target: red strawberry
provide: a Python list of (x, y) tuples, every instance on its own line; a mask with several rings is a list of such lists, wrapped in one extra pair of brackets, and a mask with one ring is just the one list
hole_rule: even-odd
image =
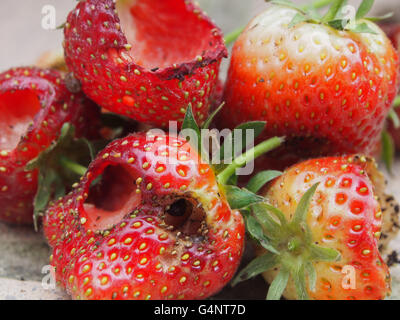
[(125, 115), (139, 121), (166, 127), (171, 119), (182, 122), (187, 106), (192, 105), (197, 119), (201, 122), (205, 121), (212, 102), (212, 96), (218, 80), (218, 72), (221, 59), (228, 55), (221, 32), (201, 10), (190, 0), (175, 0), (153, 1), (147, 0), (118, 2), (116, 7), (113, 0), (89, 0), (79, 2), (76, 8), (70, 13), (65, 26), (65, 40), (64, 44), (67, 66), (81, 82), (84, 92), (101, 106), (117, 113)]
[(15, 68), (0, 74), (0, 208), (0, 220), (15, 223), (32, 223), (33, 201), (37, 188), (37, 170), (26, 172), (25, 167), (28, 162), (36, 157), (56, 140), (64, 123), (69, 122), (75, 126), (77, 136), (92, 136), (97, 123), (95, 119), (98, 115), (98, 108), (80, 93), (73, 94), (67, 90), (62, 74), (57, 71), (44, 70), (35, 68)]
[(199, 162), (199, 156), (185, 140), (171, 136), (140, 133), (113, 142), (98, 155), (73, 193), (49, 207), (44, 222), (44, 231), (53, 251), (51, 263), (56, 269), (56, 278), (74, 298), (91, 299), (194, 299), (205, 298), (217, 292), (231, 279), (237, 268), (243, 251), (244, 229), (242, 217), (239, 212), (230, 208), (210, 166)]
[[(276, 292), (281, 293), (288, 283), (284, 296), (289, 299), (304, 298), (308, 297), (319, 300), (332, 299), (381, 299), (390, 293), (390, 277), (388, 268), (382, 259), (378, 250), (378, 240), (381, 236), (382, 214), (380, 203), (386, 200), (381, 189), (384, 185), (384, 179), (373, 161), (361, 156), (338, 157), (315, 159), (300, 163), (290, 168), (270, 185), (265, 194), (269, 203), (281, 211), (282, 216), (280, 225), (276, 234), (265, 232), (272, 238), (271, 243), (282, 252), (277, 257), (272, 269), (263, 273), (266, 280), (271, 283), (276, 276), (278, 280), (285, 279), (283, 287), (279, 286), (279, 290), (276, 282), (271, 286), (270, 295), (276, 298)], [(348, 289), (343, 287), (346, 270), (353, 273), (355, 287)], [(255, 210), (255, 216), (260, 222), (265, 221), (265, 211)], [(304, 282), (307, 277), (311, 283), (315, 275), (315, 291)], [(337, 260), (333, 252), (341, 253)], [(264, 254), (265, 250), (259, 249), (259, 255)], [(285, 277), (289, 272), (292, 280)]]
[[(357, 29), (367, 31), (359, 34), (350, 30), (339, 31), (328, 25), (309, 22), (309, 17), (303, 15), (296, 9), (286, 6), (272, 5), (252, 21), (238, 39), (233, 49), (232, 58), (225, 91), (226, 107), (222, 110), (220, 125), (226, 127), (233, 127), (243, 121), (256, 120), (264, 120), (268, 123), (265, 136), (286, 135), (289, 147), (304, 156), (319, 154), (351, 153), (360, 152), (370, 154), (380, 138), (380, 134), (396, 93), (398, 70), (398, 57), (390, 42), (382, 31), (373, 23), (363, 19), (357, 21)], [(301, 22), (290, 26), (293, 19)], [(334, 25), (334, 16), (329, 24)]]

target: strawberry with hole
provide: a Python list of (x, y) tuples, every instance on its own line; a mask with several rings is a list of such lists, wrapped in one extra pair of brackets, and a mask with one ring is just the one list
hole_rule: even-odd
[(221, 59), (228, 55), (221, 32), (192, 0), (175, 0), (154, 1), (146, 0), (132, 1), (88, 0), (79, 2), (76, 7), (69, 15), (64, 29), (65, 37), (64, 48), (68, 67), (81, 82), (84, 92), (101, 106), (113, 112), (125, 115), (139, 121), (165, 127), (171, 119), (182, 123), (187, 107), (191, 105), (199, 122), (205, 122), (211, 105), (213, 93), (218, 82), (218, 72)]
[(357, 13), (358, 19), (352, 24), (338, 15), (342, 6), (333, 5), (324, 17), (316, 17), (315, 12), (297, 8), (289, 3), (285, 5), (273, 4), (257, 17), (253, 19), (235, 43), (225, 90), (226, 107), (222, 111), (219, 123), (221, 127), (233, 127), (242, 121), (263, 120), (269, 123), (264, 136), (287, 135), (287, 153), (296, 153), (303, 157), (360, 152), (370, 154), (378, 143), (384, 123), (396, 94), (399, 65), (397, 54), (389, 40), (380, 28), (368, 20), (362, 18), (369, 9), (362, 5)]
[[(283, 138), (272, 138), (247, 151), (228, 165), (218, 167), (220, 171), (201, 159), (199, 151), (205, 149), (197, 144), (202, 141), (199, 136), (200, 131), (190, 106), (183, 122), (183, 129), (179, 137), (158, 132), (137, 133), (112, 142), (103, 150), (91, 164), (74, 191), (49, 207), (44, 219), (44, 232), (54, 251), (50, 262), (56, 269), (57, 280), (74, 298), (91, 299), (197, 299), (206, 298), (217, 292), (230, 281), (238, 266), (243, 252), (244, 230), (243, 218), (237, 210), (259, 201), (263, 198), (227, 183), (239, 168), (244, 166), (256, 157), (277, 147), (283, 142)], [(198, 141), (190, 134), (190, 144), (183, 136), (188, 129), (197, 136)], [(265, 183), (274, 178), (274, 174), (266, 174), (258, 183)], [(207, 128), (215, 114), (214, 112), (203, 127)], [(245, 125), (246, 129), (257, 127), (258, 123)]]
[(95, 136), (97, 127), (98, 108), (80, 93), (74, 94), (68, 91), (62, 74), (57, 71), (44, 70), (36, 68), (15, 68), (0, 74), (0, 208), (0, 220), (8, 222), (27, 224), (32, 223), (33, 207), (33, 202), (38, 186), (38, 170), (26, 170), (25, 166), (32, 160), (37, 157), (53, 143), (57, 140), (61, 127), (67, 122), (75, 126), (76, 136)]
[(56, 267), (57, 279), (74, 298), (91, 299), (190, 299), (205, 298), (218, 291), (230, 280), (239, 264), (243, 249), (244, 233), (243, 221), (239, 212), (230, 208), (210, 166), (199, 162), (199, 156), (185, 140), (171, 136), (153, 136), (143, 133), (131, 135), (123, 139), (114, 141), (98, 155), (74, 192), (48, 209), (44, 224), (45, 233), (53, 250), (51, 264)]
[(315, 299), (319, 300), (332, 299), (339, 300), (354, 299), (361, 300), (384, 299), (390, 292), (390, 277), (388, 268), (382, 259), (378, 249), (378, 241), (381, 236), (383, 216), (382, 211), (386, 198), (383, 194), (384, 179), (373, 161), (363, 156), (347, 156), (315, 159), (300, 163), (290, 168), (263, 191), (268, 203), (253, 206), (253, 214), (249, 220), (259, 222), (259, 227), (269, 239), (272, 247), (279, 251), (279, 256), (258, 247), (259, 257), (238, 275), (237, 281), (246, 279), (256, 274), (263, 273), (264, 278), (271, 284), (268, 295), (269, 299), (279, 299), (282, 294), (289, 299)]

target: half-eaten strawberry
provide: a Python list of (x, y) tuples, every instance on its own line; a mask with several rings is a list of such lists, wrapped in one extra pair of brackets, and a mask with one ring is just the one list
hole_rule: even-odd
[(139, 121), (166, 127), (171, 119), (181, 124), (188, 106), (192, 106), (197, 120), (202, 123), (206, 120), (212, 101), (212, 97), (217, 84), (220, 60), (228, 55), (221, 32), (193, 1), (175, 0), (154, 1), (146, 0), (132, 1), (88, 0), (79, 2), (74, 10), (69, 14), (65, 28), (65, 39), (64, 46), (67, 65), (77, 79), (81, 81), (84, 92), (101, 106), (117, 113), (125, 115)]
[(68, 122), (75, 127), (76, 136), (95, 136), (97, 128), (99, 112), (97, 106), (79, 93), (74, 94), (67, 90), (63, 75), (57, 71), (32, 68), (15, 68), (0, 74), (0, 209), (0, 220), (8, 222), (28, 224), (32, 223), (33, 207), (33, 200), (37, 190), (38, 182), (38, 170), (26, 170), (26, 165), (57, 140), (62, 126)]

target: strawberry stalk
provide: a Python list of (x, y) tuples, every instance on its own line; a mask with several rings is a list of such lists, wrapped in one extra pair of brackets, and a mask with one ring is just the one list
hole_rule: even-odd
[(399, 107), (400, 105), (400, 96), (397, 96), (394, 101), (393, 106), (395, 108)]
[(278, 147), (284, 142), (284, 138), (275, 137), (261, 143), (255, 147), (249, 150), (238, 157), (228, 166), (220, 173), (219, 173), (217, 177), (220, 184), (226, 184), (231, 176), (235, 174), (236, 169), (240, 168), (244, 166), (258, 157)]
[(62, 166), (67, 169), (74, 173), (75, 173), (80, 176), (82, 176), (86, 173), (87, 169), (86, 167), (79, 164), (64, 156), (61, 156), (59, 161)]

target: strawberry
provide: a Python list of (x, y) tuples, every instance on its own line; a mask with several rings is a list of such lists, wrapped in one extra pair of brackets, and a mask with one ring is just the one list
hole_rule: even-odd
[[(263, 227), (264, 234), (270, 237), (271, 246), (280, 252), (279, 256), (258, 248), (259, 257), (257, 262), (264, 264), (256, 273), (263, 273), (264, 278), (271, 284), (268, 298), (279, 298), (285, 288), (284, 296), (289, 299), (303, 299), (308, 298), (320, 300), (331, 299), (339, 300), (352, 299), (382, 299), (390, 293), (390, 278), (389, 271), (378, 250), (378, 241), (380, 237), (383, 217), (380, 202), (384, 203), (386, 199), (380, 189), (384, 186), (384, 178), (376, 168), (374, 161), (363, 156), (344, 156), (307, 160), (288, 169), (263, 192), (269, 204), (265, 204), (254, 207), (253, 214)], [(239, 274), (238, 280), (244, 279), (254, 272), (254, 267), (249, 266)], [(344, 271), (350, 273), (349, 281), (354, 284), (353, 288), (345, 288), (342, 283), (346, 284)], [(277, 215), (279, 224), (270, 217), (269, 211)], [(308, 278), (309, 285), (305, 284)]]
[(236, 210), (231, 210), (210, 166), (201, 162), (197, 153), (185, 140), (173, 136), (138, 133), (113, 142), (100, 152), (72, 193), (63, 199), (50, 206), (44, 219), (44, 232), (53, 250), (51, 263), (56, 269), (56, 278), (74, 298), (91, 299), (192, 299), (205, 298), (219, 291), (231, 278), (237, 269), (243, 251), (244, 227), (241, 214)]
[(170, 120), (177, 120), (181, 125), (186, 110), (189, 105), (193, 106), (197, 120), (204, 122), (211, 106), (213, 93), (218, 81), (218, 72), (221, 59), (228, 55), (221, 32), (203, 12), (191, 0), (139, 1), (119, 1), (116, 6), (113, 0), (88, 0), (79, 2), (74, 10), (69, 15), (64, 29), (65, 37), (64, 47), (67, 66), (82, 83), (83, 91), (92, 99), (103, 107), (113, 112), (125, 115), (139, 121), (165, 127)]
[[(303, 157), (359, 152), (370, 154), (378, 143), (384, 123), (396, 94), (399, 62), (397, 54), (386, 35), (373, 23), (365, 19), (360, 19), (350, 22), (338, 15), (341, 6), (332, 6), (323, 18), (316, 17), (315, 13), (300, 9), (289, 3), (285, 5), (272, 5), (253, 20), (239, 37), (234, 46), (224, 95), (226, 104), (220, 116), (219, 125), (223, 127), (235, 127), (240, 121), (263, 120), (268, 123), (264, 136), (286, 135), (289, 151), (294, 150)], [(366, 7), (360, 9), (356, 16), (364, 16)]]
[(37, 190), (38, 182), (38, 170), (26, 170), (25, 166), (32, 160), (37, 157), (56, 140), (63, 125), (68, 122), (75, 126), (77, 136), (91, 136), (95, 135), (98, 112), (97, 107), (80, 93), (73, 94), (67, 90), (63, 75), (57, 71), (53, 71), (34, 68), (15, 68), (0, 74), (0, 208), (0, 220), (8, 222), (27, 224), (32, 223), (33, 207), (33, 200)]

